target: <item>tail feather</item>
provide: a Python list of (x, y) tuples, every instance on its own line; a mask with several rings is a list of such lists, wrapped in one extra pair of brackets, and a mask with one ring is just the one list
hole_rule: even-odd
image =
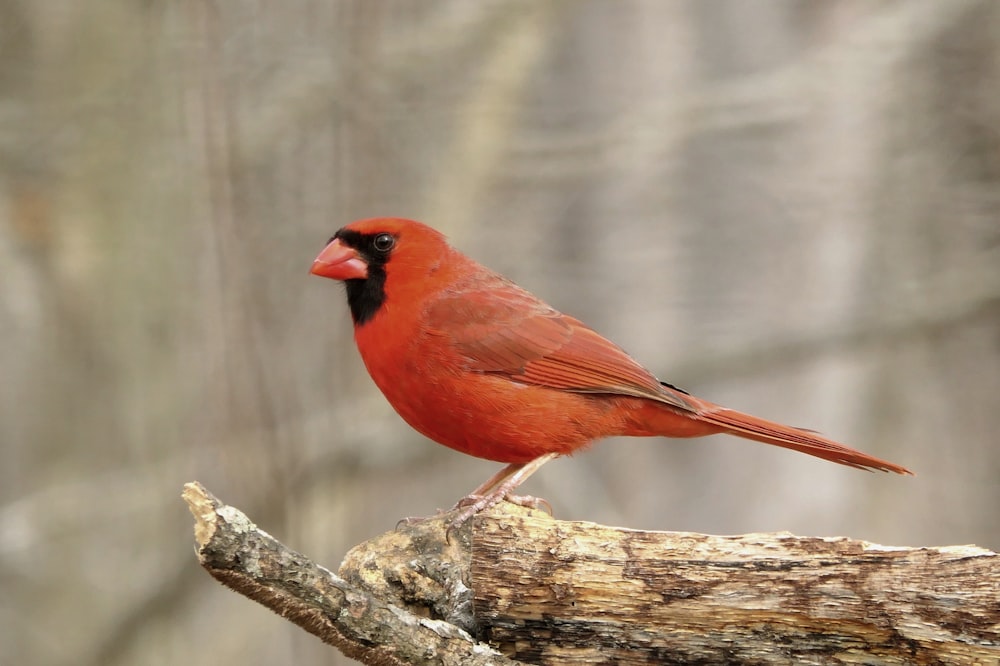
[(844, 465), (860, 469), (884, 471), (913, 476), (913, 472), (899, 465), (866, 454), (810, 431), (780, 424), (726, 408), (712, 405), (713, 409), (699, 410), (697, 414), (698, 420), (718, 426), (728, 433), (749, 439), (794, 450)]

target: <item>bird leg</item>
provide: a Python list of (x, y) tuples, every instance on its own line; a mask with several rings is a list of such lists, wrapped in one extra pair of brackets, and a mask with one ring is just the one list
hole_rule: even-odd
[(526, 463), (513, 463), (504, 467), (471, 492), (467, 497), (473, 497), (477, 498), (485, 495), (491, 490), (524, 467)]
[(508, 465), (477, 488), (469, 495), (461, 499), (453, 508), (463, 510), (450, 520), (449, 530), (458, 528), (476, 514), (493, 506), (506, 499), (520, 505), (536, 508), (543, 503), (548, 506), (547, 501), (527, 496), (518, 496), (510, 494), (515, 489), (543, 465), (547, 462), (557, 457), (558, 453), (547, 453), (526, 463), (513, 463)]

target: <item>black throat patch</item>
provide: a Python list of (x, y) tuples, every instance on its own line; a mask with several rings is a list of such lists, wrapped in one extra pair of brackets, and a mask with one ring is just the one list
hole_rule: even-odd
[(353, 230), (341, 229), (333, 236), (344, 244), (356, 250), (366, 262), (368, 277), (364, 279), (352, 279), (343, 281), (346, 287), (348, 303), (355, 326), (360, 326), (371, 320), (385, 302), (386, 296), (385, 288), (386, 276), (385, 264), (390, 254), (377, 251), (374, 246), (374, 239), (378, 234), (363, 234)]

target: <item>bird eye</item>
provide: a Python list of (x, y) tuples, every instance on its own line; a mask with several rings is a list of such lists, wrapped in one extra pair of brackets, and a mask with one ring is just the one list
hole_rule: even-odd
[(373, 239), (373, 246), (376, 251), (383, 253), (390, 251), (395, 246), (395, 239), (390, 233), (380, 233)]

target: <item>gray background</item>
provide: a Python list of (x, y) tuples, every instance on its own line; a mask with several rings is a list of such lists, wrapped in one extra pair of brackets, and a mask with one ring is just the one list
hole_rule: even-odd
[(370, 382), (355, 352), (341, 286), (307, 274), (311, 262), (333, 231), (357, 216), (400, 215), (423, 219), (446, 232), (457, 246), (617, 341), (661, 377), (719, 403), (822, 432), (918, 471), (915, 479), (861, 472), (727, 436), (695, 441), (615, 440), (547, 466), (523, 488), (550, 500), (558, 516), (642, 528), (724, 533), (785, 530), (807, 535), (847, 535), (895, 545), (977, 544), (998, 549), (1000, 488), (1000, 3), (970, 0), (854, 1), (596, 1), (419, 2), (226, 0), (55, 2), (5, 1), (0, 14), (0, 663), (58, 664), (335, 663), (320, 642), (212, 582), (194, 563), (190, 518), (178, 496), (183, 482), (198, 479), (293, 547), (335, 568), (349, 546), (392, 527), (399, 518), (449, 506), (499, 467), (431, 444), (403, 425)]

